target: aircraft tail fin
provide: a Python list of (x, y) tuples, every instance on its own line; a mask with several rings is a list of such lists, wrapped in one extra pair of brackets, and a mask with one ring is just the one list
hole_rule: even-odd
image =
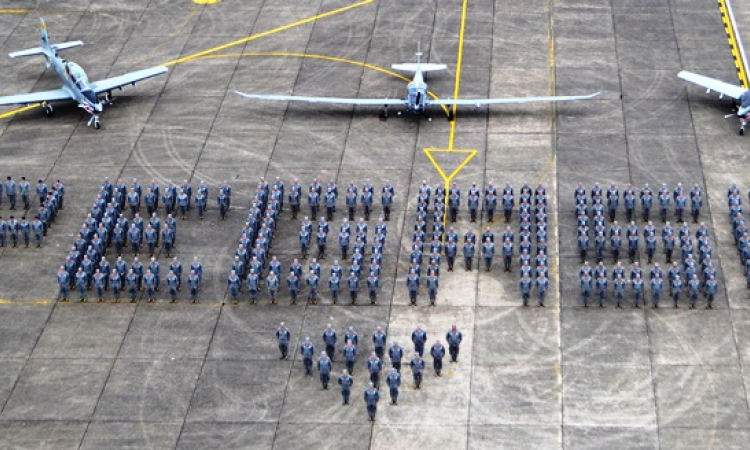
[(405, 71), (410, 72), (425, 72), (445, 70), (448, 68), (445, 64), (427, 63), (403, 63), (401, 64), (393, 64), (391, 67), (395, 70)]
[[(84, 42), (78, 41), (73, 41), (56, 44), (50, 44), (46, 24), (43, 19), (40, 19), (40, 35), (42, 43), (40, 47), (32, 48), (10, 53), (9, 56), (13, 58), (25, 57), (39, 55), (49, 56), (52, 55), (56, 55), (58, 51), (76, 47), (82, 46)], [(48, 62), (48, 68), (49, 66), (49, 60)]]

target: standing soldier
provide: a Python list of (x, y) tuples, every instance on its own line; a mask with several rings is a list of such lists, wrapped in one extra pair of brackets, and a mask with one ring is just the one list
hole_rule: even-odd
[(610, 220), (611, 222), (615, 220), (617, 207), (619, 206), (619, 191), (616, 187), (614, 183), (612, 183), (606, 194), (607, 201)]
[(325, 254), (327, 239), (327, 234), (325, 230), (319, 227), (319, 230), (316, 236), (317, 243), (318, 249), (318, 254), (317, 258), (323, 260), (321, 259), (325, 259)]
[(382, 368), (382, 362), (377, 356), (375, 352), (372, 352), (371, 355), (367, 361), (367, 367), (370, 374), (370, 381), (375, 387), (379, 387), (380, 375)]
[(440, 377), (443, 363), (443, 359), (445, 355), (445, 349), (438, 339), (436, 340), (434, 345), (430, 348), (430, 353), (433, 359), (433, 367), (437, 376)]
[(153, 273), (149, 270), (147, 270), (143, 278), (143, 283), (146, 287), (148, 299), (148, 303), (154, 303), (155, 299), (156, 278)]
[(663, 238), (664, 250), (666, 261), (668, 263), (672, 262), (672, 257), (675, 245), (675, 239), (672, 233), (668, 232)]
[(10, 206), (10, 210), (16, 210), (16, 185), (11, 176), (8, 176), (5, 185), (6, 194), (7, 194)]
[(336, 272), (332, 272), (331, 276), (329, 280), (329, 286), (331, 293), (333, 304), (337, 304), (338, 300), (338, 295), (340, 288), (340, 279)]
[(457, 246), (453, 239), (449, 239), (447, 244), (445, 246), (445, 253), (448, 267), (448, 271), (453, 271), (453, 267), (454, 265), (457, 252)]
[(652, 296), (652, 301), (654, 308), (658, 308), (659, 302), (661, 298), (661, 294), (663, 289), (663, 281), (658, 274), (651, 280), (650, 284)]
[[(188, 284), (190, 289), (191, 303), (197, 303), (197, 294), (200, 287), (200, 276), (194, 271), (196, 270), (191, 270), (188, 279)], [(235, 304), (237, 304), (239, 300), (235, 300)]]
[(683, 285), (681, 278), (677, 275), (672, 282), (672, 295), (674, 303), (674, 308), (679, 308), (679, 300), (681, 293)]
[(314, 346), (311, 341), (309, 337), (306, 337), (305, 340), (301, 346), (300, 352), (303, 358), (303, 362), (305, 369), (305, 375), (312, 375), (313, 361), (312, 359), (315, 353)]
[(260, 279), (258, 275), (254, 270), (255, 269), (250, 269), (246, 281), (248, 288), (250, 299), (251, 304), (255, 304), (257, 300), (258, 294), (260, 287)]
[(411, 339), (415, 347), (415, 351), (420, 357), (423, 356), (424, 350), (424, 346), (426, 342), (427, 338), (427, 333), (423, 329), (422, 325), (418, 325), (416, 329), (412, 332)]
[(495, 245), (488, 236), (485, 241), (482, 248), (485, 265), (485, 271), (488, 272), (490, 271), (495, 251)]
[(512, 216), (513, 209), (515, 206), (515, 200), (512, 191), (508, 191), (506, 188), (502, 198), (502, 203), (505, 221), (506, 223), (510, 223)]
[(353, 272), (351, 272), (347, 281), (347, 285), (350, 293), (351, 304), (355, 304), (357, 299), (357, 295), (359, 286), (359, 279), (357, 275)]
[(425, 365), (424, 361), (418, 352), (411, 361), (410, 364), (416, 389), (420, 389), (420, 386), (422, 381)]
[[(642, 280), (640, 275), (635, 275), (637, 276), (633, 279), (631, 281), (633, 293), (633, 306), (636, 308), (640, 308), (639, 304), (643, 296), (644, 284), (643, 280)], [(644, 308), (645, 306), (645, 298), (644, 300)]]
[(60, 266), (59, 270), (57, 274), (57, 280), (59, 287), (59, 295), (62, 302), (68, 302), (70, 279), (70, 274), (66, 271), (64, 266)]
[(370, 421), (374, 421), (377, 411), (377, 404), (379, 400), (379, 392), (373, 383), (369, 383), (368, 387), (364, 393), (364, 400), (366, 404), (368, 416)]
[(292, 220), (296, 219), (300, 209), (301, 191), (302, 188), (297, 179), (294, 183), (290, 188), (288, 196), (289, 203), (291, 208), (292, 216)]
[(379, 284), (379, 277), (375, 272), (371, 272), (367, 280), (367, 285), (369, 293), (369, 297), (371, 302), (371, 305), (375, 305), (377, 300), (377, 295)]
[(700, 210), (703, 204), (702, 196), (699, 191), (694, 195), (691, 194), (692, 198), (691, 199), (691, 211), (694, 223), (698, 223), (700, 216)]
[(345, 199), (346, 204), (348, 212), (349, 220), (353, 222), (356, 212), (357, 196), (353, 189), (349, 188), (347, 192)]
[(618, 275), (613, 282), (614, 292), (615, 293), (616, 305), (617, 308), (621, 308), (621, 303), (623, 298), (625, 287), (625, 281), (622, 277), (622, 275)]
[(320, 374), (319, 376), (324, 390), (328, 390), (328, 385), (330, 381), (330, 375), (332, 368), (332, 360), (328, 356), (326, 352), (322, 350), (321, 356), (318, 360), (318, 369)]
[(582, 264), (587, 259), (586, 257), (589, 246), (590, 241), (588, 235), (584, 233), (580, 233), (578, 237), (578, 246), (580, 258)]
[(678, 222), (681, 223), (683, 222), (683, 218), (684, 212), (686, 208), (687, 198), (681, 193), (674, 198), (675, 204), (675, 212)]
[(352, 341), (348, 341), (342, 349), (342, 352), (347, 369), (349, 373), (353, 374), (354, 367), (356, 362), (357, 348)]
[(287, 278), (287, 285), (290, 293), (291, 299), (291, 304), (296, 304), (298, 292), (300, 287), (300, 280), (296, 273), (292, 270)]
[(174, 271), (170, 270), (166, 280), (168, 287), (171, 300), (171, 303), (175, 303), (180, 283), (180, 279), (175, 273)]
[(688, 282), (688, 286), (690, 297), (690, 309), (695, 309), (695, 305), (697, 301), (698, 295), (700, 291), (701, 283), (698, 279), (697, 275), (693, 275), (692, 279)]
[(528, 303), (530, 298), (530, 294), (532, 286), (532, 282), (528, 273), (524, 273), (521, 279), (519, 284), (523, 302), (523, 307), (528, 307)]
[(506, 238), (502, 246), (502, 250), (504, 263), (505, 272), (511, 272), (512, 259), (513, 255), (514, 248), (513, 247), (513, 243), (510, 238)]
[(120, 292), (122, 287), (122, 283), (121, 278), (117, 271), (118, 270), (113, 269), (109, 277), (109, 285), (113, 292), (115, 300), (115, 304), (120, 302)]
[(479, 206), (480, 199), (478, 195), (474, 190), (470, 190), (468, 197), (467, 203), (470, 210), (470, 220), (472, 223), (476, 222), (477, 213)]
[(183, 220), (187, 219), (187, 211), (189, 207), (190, 202), (190, 198), (184, 190), (185, 189), (181, 189), (177, 197), (177, 203), (180, 213), (182, 221)]
[(276, 298), (279, 288), (280, 282), (274, 271), (270, 271), (268, 276), (266, 280), (266, 284), (268, 292), (271, 298), (271, 304), (276, 304)]
[(403, 356), (403, 348), (399, 345), (398, 341), (394, 341), (389, 349), (388, 353), (391, 360), (392, 366), (395, 370), (396, 369), (399, 373), (401, 368), (401, 363)]
[(409, 296), (411, 305), (416, 305), (417, 301), (417, 297), (420, 284), (419, 276), (413, 268), (410, 272), (406, 279), (406, 285), (409, 291)]
[(384, 350), (386, 342), (387, 336), (385, 332), (383, 332), (382, 327), (378, 326), (375, 332), (373, 333), (372, 337), (373, 345), (374, 343), (375, 354), (382, 360), (384, 356)]
[(30, 239), (30, 235), (31, 227), (29, 222), (27, 221), (25, 216), (23, 216), (19, 225), (19, 229), (22, 235), (24, 240), (25, 248), (29, 248)]
[(311, 270), (309, 275), (306, 280), (306, 283), (308, 287), (308, 300), (313, 305), (317, 304), (317, 292), (319, 288), (319, 278), (315, 271)]
[(342, 375), (338, 379), (338, 383), (341, 387), (342, 405), (348, 405), (350, 397), (351, 390), (354, 380), (352, 376), (346, 370), (342, 370)]
[(671, 197), (666, 187), (666, 183), (664, 183), (662, 189), (659, 191), (658, 200), (660, 207), (660, 217), (662, 222), (666, 222), (667, 212), (671, 201)]
[(596, 289), (600, 307), (603, 307), (606, 299), (607, 288), (608, 282), (604, 274), (600, 274), (598, 279), (596, 281)]
[(219, 193), (217, 197), (217, 205), (219, 209), (220, 215), (220, 220), (224, 221), (226, 219), (226, 215), (229, 208), (230, 201), (225, 189), (219, 188)]
[(397, 405), (400, 383), (401, 385), (401, 377), (398, 371), (393, 367), (389, 372), (386, 378), (386, 383), (389, 388), (389, 392), (391, 399), (393, 405)]
[(75, 283), (78, 291), (79, 297), (79, 302), (85, 303), (86, 301), (85, 297), (88, 283), (87, 276), (83, 269), (79, 267), (78, 271), (75, 276)]
[(332, 328), (331, 324), (327, 324), (327, 325), (323, 333), (322, 338), (325, 344), (327, 354), (330, 355), (331, 360), (335, 359), (334, 358), (335, 352), (335, 344), (337, 340), (337, 335), (336, 331)]
[(317, 215), (319, 207), (320, 199), (320, 193), (312, 187), (308, 194), (308, 203), (310, 210), (310, 216), (312, 220), (317, 220)]
[(547, 277), (542, 273), (537, 278), (536, 285), (539, 304), (539, 307), (545, 307), (545, 303), (546, 294), (549, 284)]
[[(462, 333), (458, 330), (456, 325), (454, 323), (451, 328), (446, 334), (446, 340), (449, 346), (449, 352), (451, 359), (451, 363), (457, 363), (457, 361), (460, 349), (460, 345), (462, 341)], [(436, 342), (439, 344), (439, 341)], [(442, 368), (442, 361), (441, 366)]]
[(584, 272), (580, 280), (581, 288), (581, 294), (583, 302), (584, 307), (588, 307), (588, 303), (591, 293), (593, 281), (592, 278), (588, 272)]
[(717, 283), (714, 276), (711, 276), (705, 284), (705, 294), (707, 298), (707, 309), (713, 309), (713, 302), (715, 298), (717, 291)]
[(280, 360), (288, 359), (288, 348), (291, 337), (291, 334), (289, 330), (285, 325), (285, 322), (281, 322), (279, 327), (276, 332), (276, 336), (281, 354)]
[(466, 240), (462, 247), (465, 263), (465, 267), (466, 271), (471, 271), (473, 266), (473, 259), (475, 252), (475, 243), (471, 240)]
[(205, 186), (201, 180), (201, 184), (198, 189), (195, 198), (195, 204), (198, 209), (199, 220), (203, 220), (205, 211), (206, 211), (208, 198), (208, 190)]
[(649, 234), (646, 238), (646, 251), (649, 264), (651, 264), (656, 250), (656, 245), (657, 243), (655, 234)]
[(333, 221), (336, 204), (337, 197), (335, 193), (329, 187), (324, 199), (326, 210), (327, 221)]
[[(488, 223), (494, 222), (494, 215), (496, 207), (497, 207), (498, 199), (495, 193), (489, 190), (485, 195), (484, 200), (484, 207), (487, 212), (488, 219)], [(512, 212), (512, 205), (511, 207), (511, 214)]]
[(427, 278), (426, 284), (428, 288), (430, 304), (433, 306), (435, 305), (437, 293), (439, 285), (439, 280), (434, 270), (433, 270)]
[(138, 289), (138, 278), (132, 269), (129, 269), (126, 279), (126, 283), (131, 299), (131, 303), (137, 303), (137, 298), (136, 300)]
[(238, 303), (238, 299), (240, 288), (241, 282), (235, 270), (232, 270), (229, 277), (228, 276), (227, 283), (228, 287), (232, 300), (235, 304)]

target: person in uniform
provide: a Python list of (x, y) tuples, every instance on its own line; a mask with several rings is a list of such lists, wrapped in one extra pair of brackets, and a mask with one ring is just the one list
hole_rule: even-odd
[(705, 295), (707, 299), (707, 309), (713, 309), (713, 302), (715, 298), (716, 292), (717, 294), (718, 285), (716, 281), (714, 276), (711, 276), (705, 284)]
[(326, 351), (322, 351), (317, 363), (321, 383), (324, 390), (328, 390), (328, 385), (330, 381), (330, 375), (332, 368), (332, 360), (328, 356)]
[(399, 388), (401, 383), (401, 377), (399, 372), (395, 368), (391, 368), (391, 369), (386, 377), (386, 383), (389, 388), (389, 392), (391, 399), (393, 405), (397, 405), (399, 392)]
[(425, 363), (420, 354), (416, 353), (410, 363), (410, 365), (416, 389), (420, 389), (423, 376), (423, 372), (425, 368)]
[(530, 277), (529, 273), (524, 273), (519, 283), (520, 291), (522, 296), (523, 306), (528, 308), (528, 304), (532, 287), (532, 281)]
[(415, 347), (415, 351), (420, 357), (423, 356), (424, 351), (424, 347), (427, 339), (427, 332), (423, 329), (422, 325), (418, 325), (414, 331), (412, 332), (411, 339)]
[(650, 285), (651, 290), (653, 307), (658, 309), (658, 306), (661, 298), (661, 294), (663, 290), (663, 280), (657, 274), (654, 279), (651, 280)]
[(337, 339), (337, 335), (336, 331), (332, 328), (331, 324), (327, 324), (327, 325), (322, 335), (322, 338), (325, 344), (326, 354), (330, 355), (331, 360), (333, 360), (335, 353), (335, 346)]
[(351, 388), (353, 384), (354, 380), (352, 376), (344, 369), (341, 376), (338, 379), (338, 383), (341, 388), (342, 401), (342, 405), (348, 405), (350, 400)]
[(241, 281), (235, 270), (232, 270), (227, 280), (228, 289), (232, 300), (235, 304), (238, 302), (238, 298), (241, 284)]
[(372, 305), (375, 305), (377, 300), (377, 296), (379, 285), (379, 278), (376, 272), (371, 272), (367, 280), (367, 286), (370, 300)]
[(64, 266), (60, 266), (59, 270), (57, 274), (57, 280), (59, 288), (59, 296), (62, 302), (68, 302), (70, 279), (70, 274), (66, 271)]
[(155, 298), (156, 278), (153, 273), (149, 270), (147, 270), (143, 278), (143, 283), (146, 287), (148, 299), (148, 303), (155, 303)]
[(434, 270), (432, 270), (427, 278), (426, 284), (428, 289), (429, 295), (429, 300), (431, 305), (434, 306), (436, 301), (437, 292), (439, 287), (439, 280)]
[(313, 357), (315, 353), (314, 345), (312, 343), (309, 337), (306, 337), (303, 343), (300, 348), (300, 354), (302, 355), (304, 368), (305, 368), (305, 375), (312, 375), (313, 363)]
[[(191, 270), (188, 279), (188, 284), (190, 289), (191, 303), (197, 303), (197, 294), (200, 287), (200, 277), (195, 270)], [(239, 300), (235, 300), (235, 304), (237, 304)]]
[(271, 298), (271, 304), (276, 304), (276, 298), (279, 288), (280, 284), (279, 279), (274, 271), (269, 271), (268, 277), (266, 279), (266, 286), (269, 294)]
[(280, 360), (288, 359), (288, 348), (291, 338), (291, 334), (289, 330), (285, 325), (285, 322), (281, 322), (279, 327), (276, 331), (276, 336), (281, 354)]
[(373, 351), (367, 361), (367, 368), (370, 375), (370, 381), (375, 387), (379, 387), (380, 375), (382, 368), (382, 362), (377, 356)]
[(416, 305), (417, 301), (417, 297), (420, 284), (419, 276), (413, 268), (410, 272), (406, 279), (406, 285), (409, 291), (409, 296), (411, 305)]
[(443, 359), (445, 355), (445, 347), (437, 339), (429, 351), (433, 359), (433, 367), (435, 371), (436, 376), (440, 377), (443, 364)]
[(369, 383), (368, 387), (364, 393), (364, 400), (366, 404), (368, 416), (370, 421), (374, 421), (377, 411), (377, 404), (379, 400), (379, 392), (373, 383)]
[(131, 299), (131, 303), (137, 303), (138, 283), (138, 276), (134, 273), (133, 269), (129, 269), (128, 273), (126, 277), (126, 285), (128, 289)]
[(109, 277), (109, 286), (113, 292), (115, 303), (120, 303), (120, 295), (122, 284), (121, 278), (116, 269), (113, 269)]
[(166, 279), (170, 296), (171, 303), (175, 303), (180, 284), (180, 279), (174, 271), (170, 270), (168, 275)]
[(320, 282), (319, 277), (314, 270), (311, 270), (310, 273), (306, 279), (306, 283), (308, 287), (308, 301), (313, 305), (317, 304), (317, 295), (319, 287)]

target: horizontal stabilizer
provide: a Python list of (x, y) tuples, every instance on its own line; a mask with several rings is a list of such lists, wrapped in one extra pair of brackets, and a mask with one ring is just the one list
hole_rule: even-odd
[(31, 56), (40, 55), (44, 55), (44, 50), (40, 47), (32, 48), (14, 52), (10, 53), (9, 56), (11, 58), (15, 58)]
[[(28, 57), (29, 56), (44, 55), (44, 49), (41, 47), (37, 47), (14, 52), (9, 54), (10, 58)], [(62, 50), (82, 46), (84, 42), (80, 41), (71, 41), (52, 45), (52, 49), (56, 52)]]
[(69, 41), (71, 42), (66, 42), (58, 44), (54, 44), (53, 43), (52, 48), (57, 51), (63, 50), (71, 48), (83, 46), (85, 44), (81, 41)]
[(396, 70), (411, 72), (418, 72), (416, 71), (424, 72), (446, 70), (447, 68), (446, 64), (424, 63), (403, 63), (401, 64), (393, 64), (392, 67), (395, 71)]

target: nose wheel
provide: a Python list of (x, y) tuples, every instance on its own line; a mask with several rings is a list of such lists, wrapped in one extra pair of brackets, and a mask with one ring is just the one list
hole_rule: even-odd
[(88, 126), (92, 126), (97, 130), (101, 128), (101, 124), (97, 115), (92, 115), (88, 123)]
[(43, 108), (45, 113), (48, 118), (51, 118), (53, 115), (53, 108), (52, 106), (48, 104), (44, 104)]

